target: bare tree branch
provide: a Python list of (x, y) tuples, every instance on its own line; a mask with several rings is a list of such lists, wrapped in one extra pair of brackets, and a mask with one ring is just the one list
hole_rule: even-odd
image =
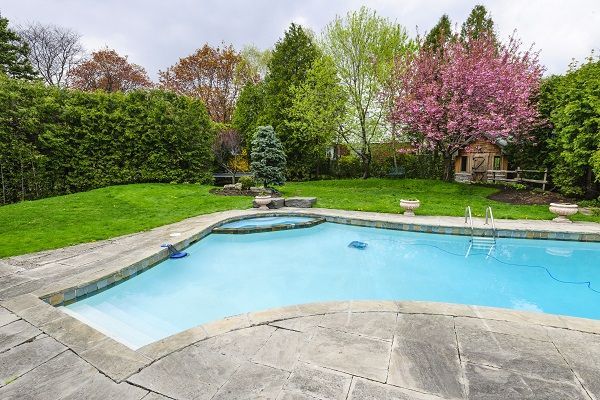
[(48, 84), (60, 87), (67, 86), (67, 81), (70, 70), (80, 62), (84, 54), (84, 50), (80, 40), (81, 36), (73, 30), (55, 25), (45, 25), (35, 22), (23, 27), (19, 27), (19, 35), (26, 41), (29, 46), (30, 50), (28, 57), (30, 62), (40, 75)]

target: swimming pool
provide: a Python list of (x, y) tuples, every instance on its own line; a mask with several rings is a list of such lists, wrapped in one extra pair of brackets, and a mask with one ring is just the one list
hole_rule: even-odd
[[(546, 240), (500, 239), (489, 258), (486, 251), (473, 251), (466, 257), (470, 237), (388, 230), (330, 223), (323, 223), (312, 228), (240, 235), (209, 235), (186, 250), (191, 256), (178, 260), (167, 260), (139, 275), (113, 287), (64, 307), (65, 311), (110, 336), (135, 349), (162, 338), (200, 324), (238, 314), (295, 304), (335, 300), (422, 300), (491, 306), (600, 319), (600, 243), (566, 242)], [(354, 241), (367, 243), (363, 250), (347, 246)]]

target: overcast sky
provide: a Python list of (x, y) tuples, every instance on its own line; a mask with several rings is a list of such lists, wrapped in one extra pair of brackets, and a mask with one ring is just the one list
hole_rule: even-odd
[(429, 31), (443, 13), (447, 13), (454, 24), (461, 24), (475, 4), (484, 4), (491, 13), (500, 37), (505, 40), (514, 30), (526, 45), (534, 44), (541, 51), (540, 58), (548, 73), (563, 73), (573, 58), (582, 60), (594, 49), (600, 53), (600, 0), (507, 0), (503, 1), (433, 0), (203, 0), (0, 0), (0, 13), (13, 24), (24, 24), (30, 21), (55, 24), (71, 28), (80, 33), (86, 49), (90, 51), (107, 46), (129, 56), (129, 60), (143, 66), (154, 81), (158, 73), (206, 43), (217, 45), (224, 41), (240, 49), (246, 44), (253, 44), (261, 48), (271, 47), (281, 36), (290, 22), (297, 22), (318, 32), (337, 15), (341, 15), (365, 5), (405, 26), (410, 34)]

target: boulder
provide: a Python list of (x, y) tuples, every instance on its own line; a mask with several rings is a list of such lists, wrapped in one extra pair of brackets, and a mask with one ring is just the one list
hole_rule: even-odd
[(317, 198), (315, 197), (291, 197), (285, 199), (285, 206), (288, 207), (305, 208), (309, 208), (313, 207), (317, 200)]
[[(283, 208), (285, 203), (284, 198), (278, 197), (274, 197), (276, 198), (272, 198), (270, 203), (266, 205), (268, 208), (273, 209)], [(253, 199), (253, 205), (254, 209), (259, 207)]]
[(224, 185), (223, 189), (226, 190), (242, 190), (242, 184), (240, 183), (237, 183), (233, 184), (228, 184)]

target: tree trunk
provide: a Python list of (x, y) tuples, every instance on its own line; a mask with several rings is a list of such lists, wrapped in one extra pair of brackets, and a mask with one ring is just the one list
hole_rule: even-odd
[(364, 149), (361, 153), (361, 157), (363, 169), (363, 172), (362, 179), (366, 179), (370, 177), (370, 165), (372, 157), (371, 156), (370, 151)]
[(0, 177), (2, 188), (2, 192), (3, 204), (6, 204), (6, 197), (5, 184), (3, 171), (3, 167), (0, 163)]
[(452, 181), (453, 175), (454, 163), (451, 155), (448, 155), (444, 154), (444, 174), (443, 179), (448, 182)]
[(398, 168), (397, 161), (397, 157), (396, 152), (397, 154), (396, 143), (396, 123), (392, 121), (392, 141), (393, 157), (394, 171), (396, 174)]
[(363, 169), (363, 174), (362, 179), (366, 179), (370, 177), (370, 168), (371, 156), (366, 126), (366, 114), (363, 112), (360, 119), (361, 134), (362, 144), (361, 154), (361, 158)]
[(32, 168), (33, 180), (36, 196), (36, 198), (39, 198), (39, 188), (37, 179), (36, 174), (35, 165), (32, 159), (31, 164)]
[(20, 163), (21, 181), (21, 201), (24, 201), (25, 197), (25, 193), (24, 176), (23, 161), (21, 156)]
[(588, 166), (587, 168), (586, 166), (585, 183), (585, 195), (586, 197), (591, 196), (589, 195), (593, 193), (593, 173), (592, 168)]

